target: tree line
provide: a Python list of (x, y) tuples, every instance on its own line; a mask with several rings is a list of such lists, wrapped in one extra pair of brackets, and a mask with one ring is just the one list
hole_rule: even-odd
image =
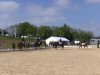
[(75, 29), (70, 27), (68, 24), (64, 24), (63, 26), (48, 26), (44, 25), (38, 26), (32, 24), (28, 22), (25, 22), (17, 24), (9, 27), (11, 28), (9, 29), (12, 29), (12, 32), (13, 34), (15, 30), (17, 37), (25, 36), (32, 35), (34, 37), (40, 37), (42, 39), (46, 39), (51, 36), (65, 37), (66, 38), (70, 40), (71, 41), (77, 40), (82, 41), (87, 41), (91, 39), (92, 36), (93, 38), (93, 33), (92, 32), (79, 29)]

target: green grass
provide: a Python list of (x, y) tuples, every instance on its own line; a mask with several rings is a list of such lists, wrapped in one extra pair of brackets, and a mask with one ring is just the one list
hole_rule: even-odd
[(1, 44), (3, 48), (11, 48), (12, 46), (12, 44), (14, 41), (17, 47), (17, 43), (21, 40), (21, 38), (17, 38), (9, 36), (0, 36), (0, 44)]

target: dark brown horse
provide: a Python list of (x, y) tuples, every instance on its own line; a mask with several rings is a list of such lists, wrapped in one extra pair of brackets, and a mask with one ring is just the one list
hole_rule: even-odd
[(35, 50), (39, 49), (39, 48), (42, 44), (42, 42), (40, 41), (36, 41), (35, 43), (34, 41), (33, 47)]
[(62, 40), (61, 42), (52, 42), (50, 43), (52, 47), (53, 46), (56, 50), (58, 46), (61, 46), (63, 50), (65, 44)]
[(22, 42), (18, 42), (18, 49), (22, 51), (23, 45), (23, 43)]

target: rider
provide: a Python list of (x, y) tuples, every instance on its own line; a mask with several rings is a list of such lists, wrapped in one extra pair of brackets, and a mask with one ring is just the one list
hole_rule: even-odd
[(62, 39), (60, 39), (60, 42), (62, 42)]
[(62, 40), (60, 38), (59, 44), (62, 44)]
[(60, 39), (59, 45), (62, 46), (62, 50), (64, 47), (64, 41), (63, 43), (62, 39)]

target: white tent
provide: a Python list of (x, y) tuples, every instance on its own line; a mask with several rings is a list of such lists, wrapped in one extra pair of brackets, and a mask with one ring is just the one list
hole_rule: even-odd
[(69, 43), (69, 40), (63, 37), (52, 37), (54, 36), (50, 37), (47, 39), (46, 38), (46, 43), (48, 46), (50, 42), (59, 42), (61, 38), (62, 41), (65, 41)]

